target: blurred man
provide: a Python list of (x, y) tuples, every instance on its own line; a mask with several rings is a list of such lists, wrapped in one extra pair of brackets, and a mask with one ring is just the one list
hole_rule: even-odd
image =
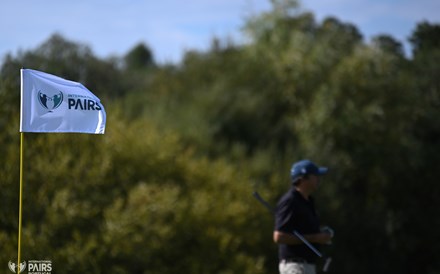
[(295, 231), (302, 235), (307, 241), (317, 248), (322, 244), (328, 244), (331, 240), (332, 235), (327, 232), (321, 232), (320, 227), (320, 223), (311, 194), (317, 190), (321, 176), (327, 173), (328, 168), (324, 167), (319, 167), (310, 160), (303, 160), (293, 164), (291, 171), (292, 186), (287, 193), (282, 196), (277, 205), (275, 216), (275, 226), (273, 236), (274, 241), (279, 245), (279, 266), (280, 274), (316, 274), (316, 263), (318, 256), (293, 233)]

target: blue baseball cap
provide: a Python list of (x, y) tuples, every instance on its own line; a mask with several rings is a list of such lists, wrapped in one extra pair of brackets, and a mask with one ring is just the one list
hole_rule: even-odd
[(320, 176), (325, 174), (329, 171), (327, 167), (320, 167), (316, 165), (316, 164), (309, 160), (302, 160), (298, 162), (297, 162), (292, 165), (291, 172), (291, 178), (293, 183), (295, 181), (302, 176), (310, 174), (316, 175)]

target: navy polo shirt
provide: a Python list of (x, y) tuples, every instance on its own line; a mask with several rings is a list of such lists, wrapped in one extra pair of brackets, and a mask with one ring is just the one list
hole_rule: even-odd
[[(282, 196), (277, 205), (275, 216), (275, 230), (287, 233), (291, 233), (295, 230), (302, 235), (320, 233), (320, 224), (318, 216), (315, 209), (313, 198), (311, 196), (307, 201), (293, 186), (287, 193)], [(310, 263), (314, 263), (318, 259), (317, 255), (304, 244), (291, 245), (283, 244), (279, 244), (279, 259), (289, 259), (300, 258), (305, 260)], [(313, 244), (314, 247), (319, 248), (319, 244)]]

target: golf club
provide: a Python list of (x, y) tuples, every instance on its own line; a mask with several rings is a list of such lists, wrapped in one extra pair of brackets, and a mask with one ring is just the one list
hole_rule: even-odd
[[(319, 257), (322, 258), (323, 256), (314, 246), (303, 237), (300, 233), (295, 230), (294, 229), (293, 234), (299, 239), (309, 248)], [(273, 214), (275, 214), (275, 209), (268, 203), (262, 198), (258, 192), (254, 191), (253, 196)], [(323, 272), (327, 272), (329, 268), (332, 258), (328, 257), (326, 260), (323, 267)], [(333, 235), (333, 231), (331, 229), (331, 231)]]

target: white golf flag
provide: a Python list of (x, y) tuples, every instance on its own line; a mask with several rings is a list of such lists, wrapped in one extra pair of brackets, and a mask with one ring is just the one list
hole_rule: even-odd
[(21, 69), (21, 105), (20, 132), (62, 132), (100, 134), (104, 134), (106, 119), (106, 114), (104, 108), (99, 99), (82, 84), (39, 71), (28, 69)]

